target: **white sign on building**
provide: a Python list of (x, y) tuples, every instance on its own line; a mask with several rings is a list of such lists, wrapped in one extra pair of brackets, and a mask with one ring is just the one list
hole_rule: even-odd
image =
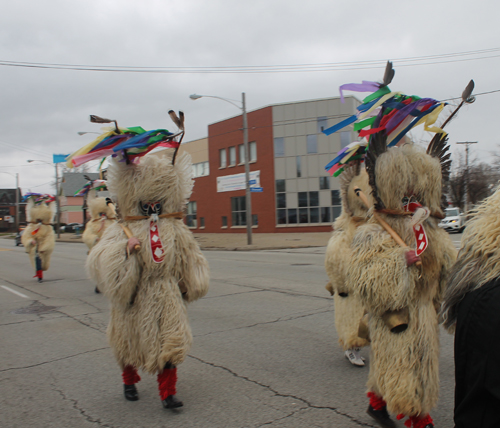
[[(246, 189), (245, 180), (245, 173), (241, 173), (239, 174), (229, 175), (225, 176), (217, 177), (217, 192), (226, 192)], [(250, 187), (260, 187), (260, 171), (251, 171), (250, 174)]]

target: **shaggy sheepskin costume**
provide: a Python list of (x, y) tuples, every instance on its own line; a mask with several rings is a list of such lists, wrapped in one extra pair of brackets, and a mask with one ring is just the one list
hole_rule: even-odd
[(500, 323), (500, 249), (499, 245), (500, 233), (500, 187), (495, 193), (476, 207), (462, 237), (462, 247), (459, 252), (457, 261), (450, 274), (441, 313), (441, 319), (447, 329), (452, 333), (455, 329), (455, 372), (456, 378), (454, 420), (457, 428), (477, 426), (494, 428), (500, 426), (500, 396), (499, 392), (500, 378), (500, 371), (498, 367), (498, 357), (500, 353), (500, 341), (496, 340)]
[(368, 340), (358, 336), (359, 326), (365, 311), (363, 306), (358, 298), (354, 296), (353, 287), (346, 280), (346, 274), (350, 267), (351, 253), (351, 242), (358, 227), (365, 223), (368, 210), (355, 194), (354, 188), (358, 187), (362, 189), (365, 194), (369, 196), (370, 190), (367, 173), (359, 163), (345, 170), (340, 177), (341, 185), (342, 214), (335, 220), (333, 226), (334, 230), (326, 248), (325, 267), (330, 281), (327, 288), (334, 297), (335, 317), (335, 324), (340, 343), (345, 351), (366, 346), (369, 344)]
[(49, 270), (51, 255), (55, 246), (55, 235), (52, 224), (55, 214), (55, 203), (53, 197), (46, 202), (45, 200), (35, 202), (35, 198), (32, 197), (28, 199), (26, 207), (26, 216), (28, 221), (28, 225), (24, 231), (21, 241), (26, 251), (29, 255), (31, 263), (35, 271), (35, 276), (40, 283), (43, 279), (43, 271)]
[[(192, 336), (187, 314), (187, 303), (199, 299), (207, 293), (209, 284), (209, 271), (208, 264), (192, 234), (182, 220), (182, 212), (191, 193), (193, 185), (191, 160), (188, 154), (179, 156), (174, 166), (170, 158), (161, 158), (149, 155), (141, 158), (139, 163), (128, 164), (115, 158), (108, 169), (108, 188), (117, 206), (121, 223), (115, 222), (108, 227), (87, 258), (87, 268), (91, 277), (111, 301), (111, 315), (108, 330), (108, 338), (118, 363), (123, 371), (126, 398), (130, 400), (138, 399), (134, 384), (140, 379), (136, 369), (158, 375), (158, 384), (162, 401), (166, 408), (178, 407), (183, 404), (174, 397), (177, 377), (176, 366), (184, 360), (191, 346)], [(141, 247), (128, 252), (135, 239)], [(127, 237), (122, 226), (127, 226), (131, 237)]]
[[(444, 293), (447, 277), (456, 257), (456, 251), (448, 234), (438, 226), (439, 219), (444, 217), (442, 210), (442, 188), (449, 173), (449, 162), (444, 162), (449, 156), (443, 158), (448, 146), (443, 134), (436, 134), (426, 151), (413, 144), (387, 148), (385, 133), (371, 139), (366, 159), (366, 166), (373, 192), (375, 214), (367, 223), (358, 228), (353, 239), (351, 261), (346, 281), (353, 286), (356, 294), (370, 314), (369, 325), (371, 344), (371, 358), (368, 385), (370, 401), (369, 411), (388, 411), (398, 414), (398, 419), (408, 416), (407, 426), (422, 427), (433, 426), (429, 413), (437, 402), (439, 389), (438, 357), (439, 351), (438, 310)], [(382, 218), (402, 239), (409, 247), (418, 249), (423, 226), (426, 233), (428, 246), (418, 259), (414, 250), (400, 246), (378, 222), (375, 216)]]
[(115, 222), (116, 216), (114, 204), (110, 200), (103, 197), (98, 197), (96, 190), (93, 189), (88, 192), (87, 201), (91, 219), (87, 222), (82, 238), (83, 242), (87, 245), (90, 251), (97, 242), (99, 241), (103, 234), (105, 229)]

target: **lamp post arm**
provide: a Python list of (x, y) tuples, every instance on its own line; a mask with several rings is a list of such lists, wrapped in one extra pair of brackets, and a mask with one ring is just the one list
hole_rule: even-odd
[[(231, 104), (241, 110), (243, 110), (243, 107), (237, 104), (231, 100), (226, 98), (215, 96), (205, 95), (201, 95), (198, 97), (203, 97), (214, 98), (222, 100), (227, 102)], [(192, 98), (195, 99), (197, 98)]]

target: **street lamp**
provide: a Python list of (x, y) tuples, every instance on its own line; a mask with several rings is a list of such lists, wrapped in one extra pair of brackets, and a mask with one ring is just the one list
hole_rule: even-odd
[(245, 98), (245, 94), (243, 91), (242, 96), (241, 106), (237, 104), (232, 100), (216, 96), (193, 94), (189, 96), (190, 99), (195, 100), (203, 97), (207, 97), (219, 99), (228, 102), (242, 111), (243, 127), (243, 140), (245, 156), (245, 165), (246, 199), (246, 218), (247, 240), (248, 245), (252, 245), (252, 219), (250, 181), (249, 151), (248, 142), (248, 130), (247, 115)]
[(19, 214), (20, 216), (19, 209), (19, 175), (17, 172), (15, 175), (11, 173), (2, 171), (4, 173), (12, 176), (16, 178), (16, 191), (15, 189), (16, 195), (16, 214), (15, 219), (16, 233), (19, 232)]
[[(57, 237), (60, 238), (60, 213), (59, 192), (59, 183), (58, 168), (58, 164), (54, 162), (55, 170), (55, 177), (56, 181), (55, 185), (56, 189), (56, 227)], [(52, 163), (46, 161), (40, 160), (33, 160), (31, 159), (26, 161), (29, 163), (36, 162), (40, 162), (52, 165)]]

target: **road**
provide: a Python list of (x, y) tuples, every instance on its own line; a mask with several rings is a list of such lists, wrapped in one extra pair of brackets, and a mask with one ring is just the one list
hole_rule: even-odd
[[(163, 409), (158, 396), (155, 377), (144, 374), (138, 386), (140, 401), (128, 402), (123, 398), (120, 372), (108, 346), (105, 333), (109, 312), (105, 297), (95, 294), (84, 270), (86, 247), (79, 243), (57, 243), (45, 281), (39, 285), (35, 280), (24, 249), (14, 247), (12, 240), (0, 239), (0, 419), (0, 427), (205, 427), (370, 427), (376, 425), (366, 413), (365, 385), (368, 368), (356, 368), (346, 361), (337, 341), (332, 301), (324, 287), (327, 280), (323, 265), (325, 248), (245, 252), (235, 251), (209, 251), (205, 253), (211, 266), (211, 288), (208, 296), (188, 307), (195, 341), (189, 356), (179, 368), (178, 396), (186, 406), (177, 412)], [(453, 392), (454, 384), (453, 337), (443, 332), (441, 336), (441, 393), (439, 405), (432, 414), (438, 428), (452, 427)], [(362, 352), (369, 365), (369, 352), (365, 348)], [(461, 235), (452, 235), (457, 243)]]

